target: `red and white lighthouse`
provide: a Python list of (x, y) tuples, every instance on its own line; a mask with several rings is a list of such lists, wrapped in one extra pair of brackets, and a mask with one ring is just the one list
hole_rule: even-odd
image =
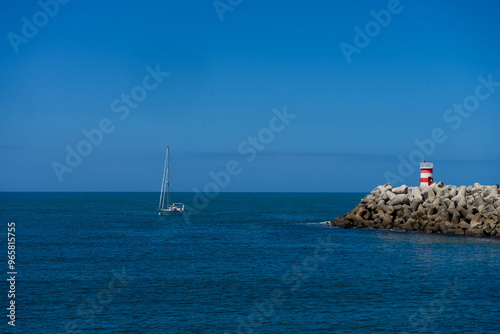
[(421, 175), (420, 178), (420, 186), (428, 186), (432, 184), (433, 182), (433, 163), (428, 162), (424, 162), (420, 164)]

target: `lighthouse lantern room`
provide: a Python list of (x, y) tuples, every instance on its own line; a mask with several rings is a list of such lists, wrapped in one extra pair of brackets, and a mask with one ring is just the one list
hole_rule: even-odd
[(433, 182), (433, 163), (427, 162), (425, 161), (420, 164), (421, 175), (420, 178), (420, 186), (428, 186), (432, 184)]

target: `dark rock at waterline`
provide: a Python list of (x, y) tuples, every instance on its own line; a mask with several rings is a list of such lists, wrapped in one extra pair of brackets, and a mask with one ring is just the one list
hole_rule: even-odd
[(478, 184), (467, 187), (448, 186), (441, 182), (429, 186), (419, 187), (409, 187), (405, 185), (393, 188), (390, 184), (380, 185), (362, 199), (358, 205), (344, 216), (335, 218), (330, 224), (342, 228), (373, 228), (411, 231), (422, 231), (426, 233), (441, 233), (481, 237), (486, 236), (500, 237), (500, 198), (498, 185), (490, 186), (482, 186)]

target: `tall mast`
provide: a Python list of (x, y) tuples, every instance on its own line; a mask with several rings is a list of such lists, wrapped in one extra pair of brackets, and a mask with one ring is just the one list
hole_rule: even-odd
[(166, 175), (167, 193), (167, 209), (169, 205), (169, 146), (167, 146), (167, 163), (166, 168), (167, 166)]
[(167, 164), (168, 154), (168, 146), (165, 159), (163, 175), (162, 182), (160, 197), (159, 204), (159, 208), (164, 208), (164, 200), (165, 182), (165, 176)]

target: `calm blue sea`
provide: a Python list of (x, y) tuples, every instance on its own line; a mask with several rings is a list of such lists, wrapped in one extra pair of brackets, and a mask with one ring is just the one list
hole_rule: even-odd
[[(189, 224), (180, 216), (156, 216), (158, 193), (0, 193), (0, 251), (4, 252), (2, 268), (0, 333), (13, 333), (500, 333), (500, 239), (473, 238), (362, 229), (345, 230), (328, 227), (324, 222), (351, 210), (365, 194), (343, 194), (223, 193), (212, 199), (208, 207), (190, 218)], [(7, 223), (16, 222), (16, 327), (7, 324)], [(192, 204), (192, 194), (174, 194), (174, 200)]]

